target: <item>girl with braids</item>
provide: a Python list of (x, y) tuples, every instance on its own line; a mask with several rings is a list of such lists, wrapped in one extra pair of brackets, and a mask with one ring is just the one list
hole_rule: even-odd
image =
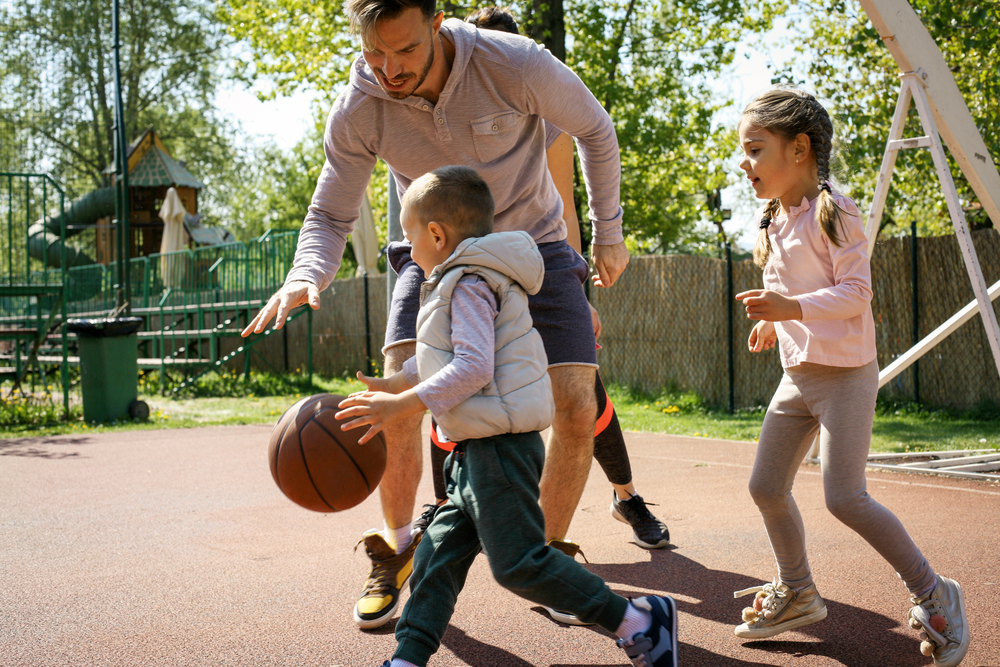
[(737, 597), (756, 592), (753, 606), (746, 608), (735, 635), (747, 639), (765, 638), (824, 619), (828, 611), (817, 590), (806, 555), (803, 522), (791, 493), (796, 473), (818, 431), (826, 505), (833, 515), (864, 538), (895, 570), (910, 592), (912, 607), (908, 613), (909, 626), (922, 632), (921, 651), (941, 667), (958, 665), (968, 650), (969, 636), (962, 588), (955, 582), (935, 573), (895, 515), (867, 494), (865, 475), (878, 383), (869, 258), (863, 224), (854, 202), (833, 188), (829, 181), (833, 127), (827, 112), (811, 95), (794, 89), (772, 89), (755, 98), (744, 110), (738, 128), (743, 157), (740, 163), (759, 199), (768, 200), (757, 216), (760, 231), (753, 257), (762, 270), (764, 287), (738, 294), (750, 319), (758, 320), (747, 340), (752, 353), (779, 346), (784, 374), (764, 418), (749, 490), (760, 511), (779, 571), (773, 582), (735, 593)]

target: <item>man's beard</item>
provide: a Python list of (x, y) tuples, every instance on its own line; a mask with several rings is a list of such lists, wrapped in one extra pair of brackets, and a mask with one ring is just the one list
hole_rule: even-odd
[[(392, 91), (382, 88), (385, 93), (394, 99), (405, 99), (414, 93), (423, 83), (432, 65), (435, 55), (433, 41), (432, 48), (426, 61), (419, 74), (413, 77), (406, 77), (415, 79), (417, 83), (410, 91)], [(388, 81), (388, 77), (385, 76), (384, 70), (381, 76)]]

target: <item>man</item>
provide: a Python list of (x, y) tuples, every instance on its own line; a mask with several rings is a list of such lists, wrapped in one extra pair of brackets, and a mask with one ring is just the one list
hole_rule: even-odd
[[(333, 104), (325, 134), (326, 161), (300, 235), (294, 265), (281, 288), (242, 333), (261, 332), (273, 316), (279, 329), (292, 309), (305, 303), (318, 309), (320, 293), (332, 282), (359, 211), (371, 172), (379, 156), (389, 165), (402, 195), (413, 180), (442, 165), (459, 164), (474, 168), (490, 186), (496, 202), (496, 231), (524, 230), (533, 236), (545, 260), (545, 281), (530, 303), (533, 321), (545, 344), (556, 410), (540, 486), (547, 539), (562, 550), (573, 553), (579, 547), (563, 541), (589, 473), (596, 413), (594, 386), (597, 363), (589, 309), (580, 286), (587, 276), (587, 264), (566, 243), (561, 201), (546, 168), (544, 118), (577, 139), (595, 232), (593, 254), (597, 286), (611, 287), (629, 262), (621, 228), (622, 211), (619, 202), (620, 160), (613, 124), (605, 111), (576, 75), (535, 42), (515, 35), (480, 31), (458, 20), (444, 21), (433, 0), (349, 0), (344, 4), (354, 30), (361, 37), (363, 52), (352, 67), (349, 85)], [(390, 620), (398, 605), (399, 592), (412, 572), (412, 553), (431, 516), (423, 516), (411, 532), (416, 493), (422, 467), (421, 414), (386, 429), (389, 459), (379, 488), (386, 531), (367, 533), (363, 539), (373, 566), (365, 589), (354, 610), (355, 621), (364, 629), (376, 628)], [(390, 259), (398, 274), (386, 335), (384, 374), (389, 377), (415, 352), (415, 321), (423, 275), (409, 257), (406, 245), (391, 248)]]

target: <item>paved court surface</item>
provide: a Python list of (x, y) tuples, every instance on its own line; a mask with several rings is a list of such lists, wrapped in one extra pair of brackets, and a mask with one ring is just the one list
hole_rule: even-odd
[[(392, 654), (394, 621), (379, 631), (362, 633), (349, 615), (368, 569), (364, 552), (352, 550), (363, 531), (381, 522), (376, 499), (341, 514), (315, 514), (287, 502), (272, 482), (265, 457), (269, 426), (250, 426), (0, 440), (0, 664), (4, 666), (242, 666), (375, 667)], [(774, 566), (762, 525), (746, 490), (754, 443), (628, 433), (637, 487), (671, 528), (675, 549), (649, 552), (632, 545), (630, 532), (607, 513), (611, 492), (596, 464), (569, 536), (582, 544), (591, 568), (622, 594), (668, 593), (679, 601), (681, 665), (721, 667), (752, 665), (793, 666), (907, 667), (933, 664), (919, 653), (917, 636), (904, 625), (908, 601), (903, 584), (863, 541), (834, 520), (823, 506), (818, 468), (805, 466), (799, 474), (796, 494), (806, 522), (812, 565), (831, 614), (826, 621), (768, 641), (742, 642), (731, 633), (748, 598), (734, 601), (732, 592), (772, 578)], [(938, 571), (961, 582), (966, 592), (974, 643), (963, 666), (1000, 667), (1000, 487), (986, 483), (887, 473), (870, 473), (869, 491), (898, 514)], [(629, 664), (605, 631), (556, 625), (537, 607), (496, 586), (480, 556), (432, 667), (508, 667)], [(425, 471), (420, 498), (431, 500), (431, 484)]]

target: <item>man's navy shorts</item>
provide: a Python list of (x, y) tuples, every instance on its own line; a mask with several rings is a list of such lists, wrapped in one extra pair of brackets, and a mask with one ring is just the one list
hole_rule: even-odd
[[(597, 366), (596, 346), (589, 307), (582, 287), (588, 275), (587, 262), (564, 241), (538, 244), (545, 268), (544, 280), (539, 293), (529, 296), (529, 308), (535, 327), (542, 338), (550, 366), (568, 364)], [(393, 292), (383, 350), (402, 343), (415, 342), (417, 313), (419, 309), (420, 286), (424, 281), (424, 272), (411, 260), (409, 243), (392, 243), (388, 250), (389, 263), (398, 276)]]

